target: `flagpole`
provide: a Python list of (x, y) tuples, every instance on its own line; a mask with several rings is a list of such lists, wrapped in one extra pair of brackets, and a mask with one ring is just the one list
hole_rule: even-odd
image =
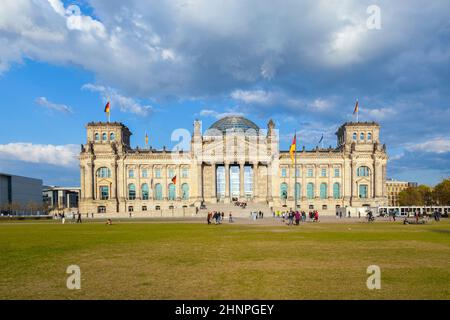
[(297, 180), (297, 146), (296, 131), (295, 133), (295, 138), (296, 140), (294, 154), (294, 178), (295, 176), (294, 183), (294, 202), (295, 206), (294, 211), (297, 211), (297, 196), (296, 192)]

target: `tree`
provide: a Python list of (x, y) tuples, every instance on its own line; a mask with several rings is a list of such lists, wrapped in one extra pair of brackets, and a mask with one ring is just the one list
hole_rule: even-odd
[(450, 205), (450, 178), (446, 178), (448, 179), (445, 179), (440, 183), (435, 186), (433, 193), (433, 197), (437, 204), (443, 206)]
[(425, 206), (425, 205), (429, 206), (433, 204), (432, 199), (432, 193), (431, 188), (425, 185), (421, 185), (416, 187), (409, 187), (399, 193), (398, 197), (400, 206)]

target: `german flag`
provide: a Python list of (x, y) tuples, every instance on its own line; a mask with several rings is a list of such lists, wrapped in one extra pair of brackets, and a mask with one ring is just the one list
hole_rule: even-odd
[(291, 145), (290, 148), (289, 152), (291, 157), (292, 162), (294, 163), (294, 159), (296, 148), (296, 134), (294, 134), (294, 137)]
[(109, 100), (105, 106), (104, 111), (106, 113), (110, 113), (110, 103)]
[(171, 180), (173, 184), (176, 184), (176, 175), (171, 179), (173, 180)]
[(358, 100), (356, 100), (356, 103), (354, 109), (353, 114), (357, 113), (359, 111)]

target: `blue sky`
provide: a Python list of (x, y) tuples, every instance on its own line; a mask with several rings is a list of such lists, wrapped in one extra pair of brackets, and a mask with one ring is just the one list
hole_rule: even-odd
[[(77, 154), (85, 138), (84, 126), (87, 122), (106, 120), (102, 109), (107, 99), (111, 99), (112, 119), (126, 124), (133, 131), (132, 146), (143, 146), (145, 131), (150, 135), (150, 144), (156, 148), (171, 147), (177, 143), (170, 140), (172, 131), (178, 128), (191, 130), (194, 119), (202, 119), (204, 129), (225, 114), (242, 114), (264, 128), (271, 117), (280, 131), (281, 149), (287, 149), (293, 132), (297, 130), (300, 144), (313, 149), (323, 133), (326, 146), (336, 144), (334, 133), (343, 122), (354, 120), (352, 113), (355, 99), (359, 99), (361, 121), (378, 121), (382, 126), (381, 140), (386, 143), (390, 158), (388, 173), (391, 178), (433, 184), (450, 175), (450, 9), (447, 1), (329, 1), (286, 1), (236, 0), (222, 1), (200, 0), (142, 1), (96, 0), (74, 1), (46, 0), (8, 0), (0, 2), (0, 171), (41, 178), (46, 184), (79, 185)], [(367, 11), (370, 4), (380, 8), (380, 29), (368, 28), (367, 21), (372, 13)]]

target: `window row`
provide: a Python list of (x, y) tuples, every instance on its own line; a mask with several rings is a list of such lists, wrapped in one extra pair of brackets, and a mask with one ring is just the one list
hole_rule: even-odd
[[(106, 167), (102, 167), (97, 170), (96, 176), (100, 178), (110, 178), (111, 176), (111, 170)], [(181, 171), (181, 177), (184, 178), (188, 178), (189, 176), (189, 169), (187, 168), (182, 168)], [(141, 169), (141, 177), (144, 178), (148, 178), (149, 176), (149, 170), (147, 169)], [(162, 170), (156, 167), (155, 172), (155, 178), (162, 178), (162, 173), (161, 175)], [(133, 169), (129, 169), (128, 172), (128, 178), (135, 178), (135, 170)], [(175, 169), (169, 169), (168, 172), (168, 176), (172, 179), (175, 175)]]
[[(364, 132), (360, 132), (362, 133), (359, 133), (359, 139), (360, 141), (364, 141), (366, 140), (365, 138), (367, 137), (367, 141), (372, 141), (372, 133), (370, 132), (369, 131), (366, 135)], [(358, 139), (358, 135), (355, 131), (352, 136), (352, 139), (355, 141), (359, 140)]]
[[(326, 168), (320, 168), (319, 173), (320, 173), (320, 177), (327, 177), (328, 175), (328, 169)], [(281, 177), (285, 177), (284, 178), (288, 177), (288, 168), (286, 167), (282, 167), (281, 170)], [(341, 173), (340, 168), (333, 168), (333, 176), (337, 178), (341, 176), (340, 173)], [(306, 176), (309, 177), (314, 177), (314, 169), (312, 168), (307, 168), (306, 172)], [(301, 177), (301, 169), (297, 167), (296, 171), (296, 175), (297, 177)]]
[[(157, 183), (154, 187), (154, 200), (163, 200), (163, 188), (161, 184)], [(181, 194), (179, 195), (182, 200), (189, 200), (189, 186), (186, 182), (181, 185)], [(176, 185), (172, 183), (168, 185), (167, 196), (168, 194), (168, 200), (176, 200)], [(128, 200), (136, 200), (136, 188), (135, 184), (128, 184)], [(149, 189), (148, 184), (143, 184), (141, 187), (141, 200), (149, 200)]]
[[(108, 139), (108, 133), (102, 133), (101, 136), (101, 140), (103, 141), (107, 141)], [(94, 140), (97, 142), (101, 141), (100, 140), (100, 133), (95, 133), (94, 136)], [(111, 132), (110, 134), (109, 132), (109, 139), (110, 141), (114, 141), (115, 139), (115, 133)]]
[[(314, 183), (307, 183), (306, 197), (309, 199), (315, 199), (315, 192)], [(328, 199), (328, 187), (327, 183), (320, 183), (320, 199)], [(340, 183), (333, 183), (333, 199), (341, 199), (341, 188)], [(283, 199), (287, 199), (288, 195), (288, 184), (283, 182), (280, 186), (280, 197)], [(300, 199), (301, 195), (301, 184), (296, 182), (295, 189), (295, 195), (296, 199)]]

